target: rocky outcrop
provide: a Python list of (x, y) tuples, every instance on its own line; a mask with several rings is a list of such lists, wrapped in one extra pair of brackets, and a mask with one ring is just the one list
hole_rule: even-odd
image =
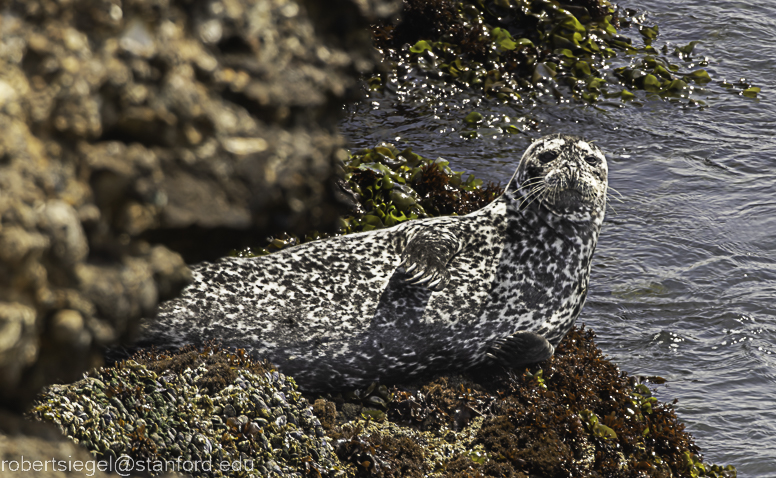
[(336, 186), (337, 160), (346, 158), (342, 140), (332, 129), (343, 104), (358, 97), (357, 76), (375, 65), (367, 23), (397, 12), (397, 1), (340, 0), (331, 2), (283, 0), (54, 0), (0, 1), (0, 400), (3, 406), (21, 410), (44, 383), (72, 380), (99, 361), (101, 347), (131, 335), (140, 317), (152, 314), (158, 302), (175, 294), (190, 280), (186, 262), (216, 257), (280, 228), (290, 232), (332, 227), (339, 212)]

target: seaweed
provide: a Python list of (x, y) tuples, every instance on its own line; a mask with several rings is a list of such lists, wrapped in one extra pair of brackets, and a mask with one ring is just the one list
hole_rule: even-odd
[(205, 389), (211, 394), (216, 393), (232, 383), (237, 377), (236, 369), (243, 369), (259, 374), (274, 370), (274, 366), (267, 361), (254, 360), (244, 349), (230, 350), (212, 342), (201, 348), (190, 345), (179, 349), (165, 350), (158, 350), (154, 347), (138, 351), (130, 359), (152, 372), (160, 375), (164, 373), (181, 374), (187, 369), (197, 369), (200, 365), (204, 365), (206, 370), (196, 384)]
[[(420, 470), (424, 475), (459, 477), (525, 477), (529, 476), (564, 477), (735, 477), (734, 467), (704, 464), (699, 448), (678, 418), (672, 405), (659, 402), (649, 385), (665, 383), (661, 377), (633, 377), (621, 371), (605, 357), (594, 341), (595, 333), (583, 327), (575, 327), (563, 340), (552, 358), (522, 370), (479, 370), (466, 375), (440, 376), (413, 389), (406, 383), (393, 388), (385, 422), (379, 425), (368, 417), (345, 418), (344, 413), (350, 403), (360, 403), (367, 391), (348, 392), (316, 401), (316, 414), (325, 407), (328, 424), (327, 435), (337, 440), (337, 453), (341, 461), (349, 464), (353, 476), (394, 476), (394, 470)], [(421, 448), (422, 453), (408, 453), (409, 439)], [(442, 445), (444, 453), (435, 452)]]
[(425, 475), (417, 465), (423, 458), (423, 451), (417, 443), (406, 437), (396, 437), (375, 433), (364, 436), (360, 434), (361, 429), (355, 429), (346, 436), (337, 441), (336, 452), (342, 463), (350, 464), (351, 476), (360, 477), (403, 478), (421, 478)]
[[(622, 11), (605, 0), (463, 0), (404, 0), (404, 13), (398, 22), (384, 21), (372, 26), (374, 43), (383, 54), (389, 69), (368, 79), (369, 88), (379, 90), (389, 83), (400, 81), (406, 68), (398, 66), (408, 65), (433, 77), (443, 76), (449, 80), (482, 91), (486, 96), (513, 102), (550, 95), (562, 100), (569, 99), (589, 103), (603, 103), (614, 98), (624, 102), (638, 99), (636, 91), (647, 92), (639, 97), (658, 97), (688, 105), (706, 105), (701, 100), (690, 97), (712, 79), (706, 70), (693, 68), (707, 65), (707, 60), (692, 58), (697, 41), (669, 50), (667, 43), (659, 49), (654, 46), (659, 36), (659, 25), (647, 26), (645, 15), (627, 9)], [(747, 97), (756, 97), (760, 88), (735, 86), (732, 91)], [(631, 28), (638, 31), (644, 46), (637, 46), (632, 39), (620, 32)], [(612, 74), (611, 67), (614, 62), (620, 63)]]

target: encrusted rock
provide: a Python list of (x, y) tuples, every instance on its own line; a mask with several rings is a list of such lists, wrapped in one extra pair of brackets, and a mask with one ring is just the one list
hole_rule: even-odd
[(15, 387), (19, 386), (23, 370), (34, 363), (38, 354), (38, 348), (36, 344), (35, 311), (29, 307), (18, 303), (0, 303), (0, 361), (7, 365), (0, 370), (0, 379), (5, 386)]
[(38, 478), (82, 478), (86, 476), (97, 478), (106, 478), (114, 475), (105, 472), (105, 467), (100, 468), (86, 449), (74, 443), (61, 434), (53, 425), (33, 422), (7, 412), (0, 410), (0, 461), (4, 467), (0, 469), (1, 476), (28, 475)]
[(51, 327), (53, 339), (58, 342), (68, 344), (72, 344), (78, 348), (82, 348), (88, 346), (91, 340), (91, 336), (84, 328), (84, 322), (83, 318), (79, 312), (74, 310), (64, 309), (55, 313), (51, 321)]
[[(268, 476), (266, 470), (272, 470), (284, 477), (317, 476), (331, 478), (343, 478), (342, 466), (328, 441), (310, 422), (299, 424), (294, 416), (312, 416), (312, 407), (296, 390), (296, 384), (291, 378), (272, 373), (268, 365), (217, 348), (200, 352), (188, 351), (173, 356), (148, 353), (106, 368), (90, 372), (100, 378), (90, 377), (69, 385), (53, 385), (46, 388), (32, 411), (32, 417), (57, 425), (62, 432), (83, 445), (100, 461), (123, 457), (155, 464), (173, 460), (180, 456), (200, 466), (196, 469), (172, 468), (197, 477), (226, 476)], [(199, 388), (205, 377), (221, 373), (217, 363), (227, 363), (238, 371), (232, 379), (210, 389)], [(261, 417), (264, 401), (274, 402), (278, 396), (284, 397), (285, 409), (278, 407), (276, 417), (271, 422)], [(223, 418), (215, 415), (220, 407), (212, 407), (215, 402), (223, 404)], [(219, 466), (227, 459), (229, 467)]]

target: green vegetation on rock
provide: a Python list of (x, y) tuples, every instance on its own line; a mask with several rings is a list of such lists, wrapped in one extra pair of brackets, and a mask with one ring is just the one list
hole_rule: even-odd
[[(444, 76), (463, 85), (482, 90), (486, 95), (504, 101), (534, 99), (544, 95), (552, 95), (560, 101), (575, 100), (590, 103), (602, 103), (608, 99), (628, 101), (653, 95), (688, 105), (704, 105), (702, 101), (690, 97), (696, 90), (712, 80), (707, 71), (696, 67), (707, 65), (705, 59), (695, 59), (693, 53), (698, 41), (670, 49), (666, 43), (658, 50), (654, 45), (659, 37), (659, 26), (646, 26), (644, 16), (632, 10), (615, 8), (606, 0), (473, 0), (404, 0), (405, 8), (400, 23), (381, 23), (374, 27), (375, 43), (392, 67), (407, 63), (432, 76)], [(638, 29), (643, 45), (639, 46), (623, 31)], [(371, 89), (381, 88), (386, 78), (372, 77), (369, 82)], [(755, 97), (760, 90), (748, 87), (739, 90), (744, 96)]]

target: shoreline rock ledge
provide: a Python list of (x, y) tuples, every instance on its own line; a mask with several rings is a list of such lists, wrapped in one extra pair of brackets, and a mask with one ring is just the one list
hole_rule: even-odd
[(378, 63), (367, 25), (397, 13), (400, 1), (339, 0), (324, 2), (285, 0), (68, 0), (0, 0), (0, 305), (0, 408), (24, 411), (43, 385), (76, 380), (84, 371), (100, 364), (102, 347), (130, 336), (141, 317), (152, 314), (158, 302), (175, 295), (191, 279), (186, 263), (217, 257), (276, 231), (332, 230), (342, 205), (335, 182), (338, 160), (346, 159), (343, 139), (333, 130), (343, 105), (359, 98), (358, 78)]

